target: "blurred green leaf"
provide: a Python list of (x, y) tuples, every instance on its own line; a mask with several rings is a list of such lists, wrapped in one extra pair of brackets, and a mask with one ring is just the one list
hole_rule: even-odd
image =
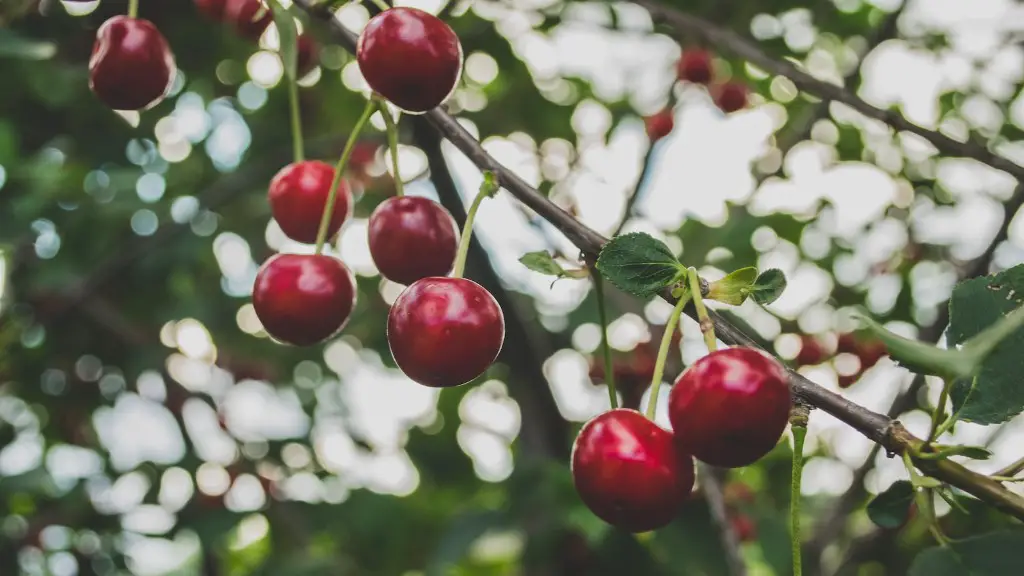
[(57, 45), (51, 41), (28, 39), (11, 29), (0, 27), (0, 58), (4, 57), (23, 60), (46, 60), (52, 58), (57, 52)]
[(899, 480), (895, 482), (887, 489), (875, 497), (867, 506), (868, 517), (877, 525), (883, 528), (895, 529), (900, 527), (908, 520), (911, 507), (914, 501), (914, 488), (910, 481)]
[(1019, 553), (1024, 544), (1024, 531), (1016, 530), (1008, 530), (951, 542), (948, 546), (931, 548), (918, 555), (911, 566), (908, 576), (1004, 576), (1024, 574), (1024, 556)]

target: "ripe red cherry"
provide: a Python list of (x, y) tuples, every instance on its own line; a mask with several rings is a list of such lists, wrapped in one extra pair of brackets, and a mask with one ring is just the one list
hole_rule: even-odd
[(203, 14), (208, 17), (219, 21), (223, 19), (225, 6), (225, 0), (195, 0), (196, 8)]
[(715, 104), (725, 113), (731, 113), (742, 109), (746, 107), (748, 102), (748, 94), (747, 87), (742, 83), (733, 81), (729, 81), (714, 87), (716, 88), (712, 91)]
[(390, 198), (381, 203), (370, 216), (368, 226), (369, 250), (375, 264), (385, 278), (397, 283), (407, 285), (426, 277), (447, 275), (451, 270), (457, 253), (459, 234), (454, 219), (444, 207), (428, 198), (404, 196)]
[(170, 89), (176, 69), (175, 59), (165, 38), (153, 24), (147, 20), (118, 15), (106, 20), (98, 29), (89, 65), (90, 88), (104, 104), (115, 110), (142, 110), (153, 106), (163, 99)]
[(256, 313), (268, 334), (282, 342), (299, 346), (309, 346), (333, 336), (344, 328), (356, 304), (355, 278), (342, 261), (332, 256), (303, 254), (278, 254), (267, 260), (257, 272), (253, 293), (253, 304)]
[(436, 16), (415, 8), (397, 7), (382, 12), (370, 20), (359, 37), (357, 47), (357, 61), (363, 76), (373, 90), (407, 112), (422, 113), (440, 105), (452, 94), (461, 74), (463, 55), (459, 39), (451, 28)]
[(473, 281), (464, 278), (430, 277), (416, 281), (402, 292), (391, 308), (388, 319), (387, 334), (390, 349), (397, 365), (411, 379), (428, 387), (452, 387), (467, 383), (483, 373), (494, 361), (501, 349), (505, 333), (503, 313), (491, 294)]
[[(304, 161), (290, 164), (279, 171), (271, 181), (268, 196), (272, 214), (286, 235), (297, 242), (314, 243), (328, 198), (335, 171), (333, 167), (321, 161)], [(328, 238), (334, 235), (351, 214), (353, 204), (351, 194), (344, 180), (340, 180), (338, 187), (337, 196), (328, 228)]]
[(803, 366), (813, 366), (823, 363), (827, 358), (827, 353), (823, 345), (817, 338), (804, 334), (801, 338), (801, 348), (795, 360), (798, 365)]
[(297, 71), (300, 78), (310, 73), (317, 66), (317, 52), (318, 46), (312, 38), (306, 35), (299, 35), (297, 41)]
[(612, 525), (634, 533), (658, 529), (670, 523), (676, 516), (681, 506), (691, 493), (694, 481), (694, 467), (692, 458), (677, 451), (672, 435), (635, 410), (619, 408), (602, 414), (587, 422), (579, 432), (572, 449), (571, 470), (576, 489), (582, 501), (595, 515)]
[(734, 468), (748, 465), (758, 460), (774, 448), (787, 425), (791, 403), (791, 393), (785, 369), (773, 358), (753, 348), (736, 347), (716, 351), (700, 359), (680, 375), (669, 396), (669, 417), (681, 450), (713, 466)]
[(677, 66), (677, 73), (680, 80), (701, 84), (708, 84), (711, 80), (713, 76), (712, 63), (712, 55), (707, 51), (700, 49), (691, 49), (683, 52)]
[(272, 11), (260, 0), (224, 0), (224, 6), (222, 16), (223, 20), (232, 25), (240, 36), (253, 41), (258, 40), (269, 26), (273, 19)]
[(659, 140), (669, 134), (674, 129), (674, 117), (671, 109), (669, 108), (655, 114), (644, 119), (646, 132), (649, 138), (652, 142)]

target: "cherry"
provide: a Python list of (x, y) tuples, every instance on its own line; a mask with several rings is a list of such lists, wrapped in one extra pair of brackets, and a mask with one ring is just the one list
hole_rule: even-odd
[(837, 346), (837, 352), (844, 353), (856, 353), (858, 345), (858, 341), (855, 335), (851, 332), (838, 335)]
[(715, 87), (712, 93), (715, 104), (725, 113), (731, 113), (747, 107), (748, 97), (747, 87), (743, 84), (735, 81), (728, 81)]
[(655, 114), (644, 119), (646, 132), (649, 138), (652, 142), (659, 140), (669, 134), (674, 129), (674, 117), (671, 109), (669, 108)]
[(469, 382), (483, 373), (493, 362), (502, 348), (505, 332), (503, 313), (492, 295), (485, 288), (466, 278), (428, 277), (415, 282), (400, 294), (390, 310), (387, 327), (387, 336), (391, 352), (399, 368), (412, 380), (429, 387), (453, 387)]
[(306, 35), (300, 35), (297, 39), (297, 70), (299, 78), (303, 77), (313, 71), (317, 64), (317, 55), (318, 47), (315, 41), (310, 37)]
[[(287, 165), (277, 173), (270, 183), (268, 197), (272, 215), (287, 236), (296, 241), (306, 243), (314, 243), (330, 192), (330, 188), (335, 174), (334, 167), (319, 161), (304, 161)], [(351, 214), (353, 204), (351, 194), (343, 179), (338, 184), (337, 195), (328, 227), (327, 237), (331, 237), (338, 232), (344, 222)]]
[(443, 206), (427, 198), (403, 196), (389, 198), (380, 204), (370, 216), (368, 226), (369, 250), (375, 264), (385, 278), (397, 283), (408, 285), (425, 277), (446, 275), (451, 271), (458, 247), (459, 234), (453, 217)]
[(433, 15), (418, 9), (406, 7), (397, 7), (382, 12), (371, 19), (359, 37), (357, 45), (357, 61), (363, 76), (373, 90), (407, 112), (422, 113), (440, 105), (450, 97), (461, 76), (463, 58), (462, 47), (456, 34), (445, 22)]
[(711, 80), (713, 76), (712, 63), (712, 55), (707, 51), (700, 49), (691, 49), (683, 52), (677, 66), (677, 73), (680, 80), (701, 84), (708, 84)]
[(154, 24), (147, 20), (118, 15), (106, 20), (98, 29), (89, 64), (90, 88), (103, 103), (115, 110), (143, 110), (158, 104), (170, 90), (176, 69), (175, 59), (166, 40)]
[(870, 340), (858, 342), (856, 348), (856, 353), (859, 357), (862, 371), (874, 366), (882, 358), (888, 354), (887, 347), (881, 340)]
[(225, 0), (195, 0), (196, 8), (203, 14), (208, 17), (219, 21), (223, 19), (225, 7)]
[(862, 371), (854, 374), (848, 375), (838, 375), (838, 386), (842, 389), (848, 388), (857, 382), (862, 374)]
[(672, 435), (635, 410), (619, 408), (600, 415), (585, 423), (574, 442), (571, 459), (571, 471), (576, 489), (582, 501), (595, 515), (612, 525), (634, 533), (650, 531), (665, 526), (675, 518), (681, 506), (691, 493), (694, 481), (694, 467), (692, 458), (677, 451)]
[(270, 9), (260, 0), (224, 0), (222, 19), (233, 26), (238, 34), (247, 39), (254, 41), (258, 40), (269, 26), (273, 19), (273, 15)]
[(745, 514), (737, 514), (730, 517), (730, 523), (733, 531), (740, 542), (749, 542), (755, 540), (757, 536), (757, 529), (756, 525), (750, 517)]
[(700, 359), (680, 375), (669, 396), (669, 417), (681, 450), (713, 466), (734, 468), (749, 465), (762, 457), (774, 448), (787, 425), (791, 403), (791, 394), (785, 369), (773, 358), (753, 348), (737, 347), (716, 351)]
[(278, 254), (267, 260), (257, 272), (253, 293), (253, 306), (266, 331), (274, 338), (282, 342), (298, 346), (308, 346), (329, 338), (342, 330), (356, 305), (355, 277), (342, 261), (332, 256), (303, 254)]
[(816, 338), (812, 336), (804, 335), (801, 338), (801, 348), (795, 360), (798, 365), (803, 366), (814, 366), (820, 364), (826, 360), (828, 355), (822, 343)]

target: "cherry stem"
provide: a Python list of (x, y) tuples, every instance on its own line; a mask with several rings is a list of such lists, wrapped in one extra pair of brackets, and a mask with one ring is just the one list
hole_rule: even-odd
[(398, 127), (384, 101), (378, 99), (378, 106), (385, 123), (387, 139), (391, 158), (393, 175), (396, 191), (396, 195), (400, 197), (404, 196), (404, 186), (399, 169), (398, 151)]
[(346, 143), (338, 162), (335, 167), (335, 171), (326, 205), (321, 220), (316, 239), (316, 254), (321, 254), (327, 234), (337, 195), (337, 191), (346, 166), (362, 130), (377, 107), (376, 103), (371, 98), (353, 128)]
[(137, 18), (139, 6), (139, 0), (129, 0), (128, 12), (127, 14), (129, 18)]
[(601, 343), (604, 365), (604, 378), (608, 391), (610, 405), (612, 409), (618, 408), (618, 399), (614, 381), (614, 377), (611, 350), (608, 340), (608, 325), (603, 286), (603, 280), (598, 272), (592, 269), (591, 274), (593, 279), (598, 308), (599, 317), (601, 328)]
[(679, 299), (672, 312), (666, 324), (665, 329), (660, 345), (654, 371), (646, 413), (649, 420), (655, 420), (656, 409), (666, 361), (674, 332), (677, 324), (680, 324), (680, 333), (682, 333), (682, 327), (679, 321), (683, 309), (691, 297), (689, 293), (684, 293)]
[(288, 91), (290, 114), (291, 129), (293, 141), (293, 156), (296, 163), (304, 161), (304, 144), (303, 140), (299, 100), (298, 86), (296, 78), (288, 78)]
[(933, 412), (931, 426), (929, 434), (927, 438), (927, 443), (929, 444), (935, 441), (939, 436), (944, 427), (940, 427), (942, 418), (945, 414), (945, 410), (948, 399), (951, 382), (944, 381), (938, 402)]
[(708, 349), (709, 353), (717, 351), (717, 341), (712, 320), (711, 320), (703, 300), (701, 292), (700, 278), (695, 268), (691, 267), (688, 270), (689, 286), (698, 318), (701, 331)]
[(795, 405), (791, 419), (791, 429), (793, 440), (790, 516), (791, 547), (792, 551), (793, 576), (801, 576), (802, 568), (800, 514), (801, 516), (801, 488), (803, 464), (803, 450), (807, 429), (807, 418), (808, 410), (806, 406)]
[(492, 197), (499, 188), (495, 175), (489, 171), (484, 174), (484, 180), (468, 211), (465, 223), (463, 228), (456, 258), (454, 263), (451, 277), (460, 279), (463, 275), (473, 230), (472, 229), (478, 209), (484, 198)]
[(383, 0), (371, 0), (373, 4), (377, 6), (382, 12), (390, 9), (391, 7)]

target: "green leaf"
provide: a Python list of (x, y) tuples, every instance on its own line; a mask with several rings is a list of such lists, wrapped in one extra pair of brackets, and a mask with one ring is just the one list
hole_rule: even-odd
[(781, 296), (787, 285), (787, 281), (783, 272), (778, 269), (768, 269), (760, 274), (749, 289), (749, 295), (759, 304), (764, 305), (768, 305), (774, 302)]
[(864, 312), (858, 312), (856, 316), (862, 326), (884, 343), (891, 358), (905, 368), (919, 374), (933, 375), (949, 378), (965, 377), (970, 376), (973, 369), (969, 355), (958, 349), (942, 349), (927, 343), (903, 337), (888, 330), (871, 318)]
[(872, 522), (883, 528), (895, 529), (901, 527), (909, 517), (911, 506), (914, 500), (914, 488), (910, 481), (901, 480), (894, 483), (886, 490), (874, 498), (867, 506), (867, 513)]
[(596, 265), (601, 274), (614, 285), (624, 291), (640, 297), (649, 297), (681, 280), (686, 275), (686, 269), (676, 258), (664, 243), (645, 233), (636, 232), (615, 237), (604, 246), (599, 257)]
[[(995, 424), (1005, 422), (1024, 410), (1024, 381), (1020, 378), (1024, 370), (1024, 330), (1016, 329), (1003, 337), (982, 362), (975, 379), (966, 377), (953, 382), (951, 397), (958, 419), (981, 424)], [(970, 351), (976, 346), (974, 338), (1002, 320), (1024, 303), (1024, 265), (1019, 265), (998, 274), (962, 282), (954, 289), (950, 302), (950, 325), (947, 336), (949, 346), (964, 345), (965, 350)], [(1015, 315), (1005, 319), (1011, 322)]]
[(747, 267), (732, 272), (718, 281), (711, 283), (707, 299), (718, 301), (726, 304), (738, 306), (744, 302), (758, 278), (758, 272), (756, 267)]
[(930, 548), (917, 556), (909, 569), (908, 576), (1006, 576), (1024, 573), (1024, 555), (1018, 553), (1024, 545), (1024, 531), (1016, 530), (1007, 530), (951, 542), (948, 546)]
[(562, 278), (586, 278), (589, 274), (586, 269), (577, 269), (567, 270), (560, 265), (548, 252), (542, 250), (525, 254), (518, 261), (531, 270), (542, 274), (556, 277), (556, 281)]
[(10, 29), (0, 27), (0, 57), (7, 57), (24, 60), (46, 60), (51, 58), (57, 53), (57, 46), (54, 42), (26, 38)]
[(962, 456), (977, 460), (988, 460), (993, 454), (992, 452), (983, 447), (977, 446), (959, 445), (953, 446), (944, 446), (934, 452), (926, 452), (920, 455), (923, 458), (933, 460), (945, 459), (954, 456)]
[(291, 13), (280, 4), (278, 0), (271, 0), (269, 4), (273, 13), (274, 21), (278, 32), (280, 49), (280, 54), (286, 75), (290, 81), (296, 81), (298, 72), (298, 52), (297, 41), (298, 35), (295, 21)]

